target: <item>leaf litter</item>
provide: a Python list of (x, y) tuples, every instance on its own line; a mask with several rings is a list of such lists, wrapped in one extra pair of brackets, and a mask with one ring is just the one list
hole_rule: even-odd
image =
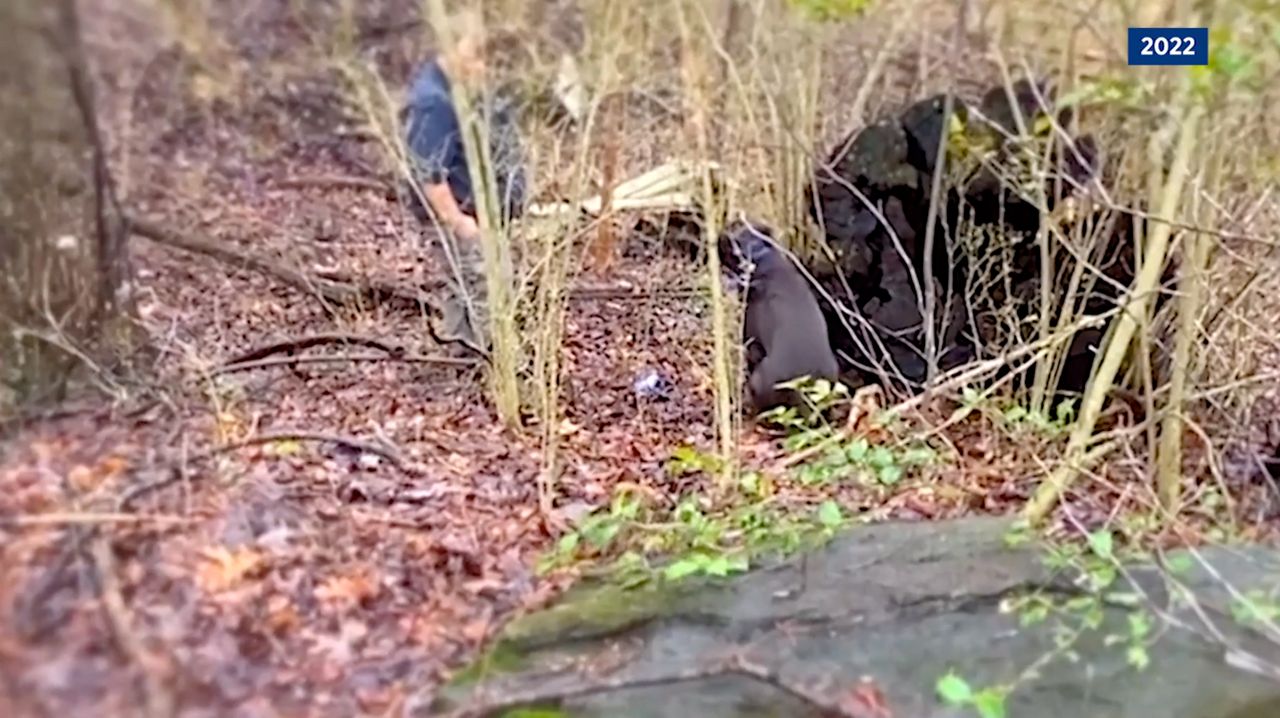
[[(422, 318), (376, 309), (361, 315), (329, 317), (312, 297), (225, 265), (135, 240), (140, 317), (158, 348), (166, 401), (107, 404), (25, 427), (0, 452), (0, 518), (60, 513), (113, 512), (123, 491), (178, 475), (133, 507), (138, 516), (181, 516), (190, 521), (0, 528), (0, 714), (135, 715), (143, 671), (161, 677), (183, 716), (392, 715), (423, 702), (513, 616), (548, 603), (573, 580), (572, 572), (536, 576), (537, 558), (592, 507), (607, 506), (618, 486), (642, 487), (651, 500), (673, 505), (690, 493), (711, 488), (702, 477), (670, 477), (663, 467), (678, 446), (712, 447), (710, 332), (696, 301), (603, 299), (570, 303), (564, 345), (565, 385), (556, 511), (543, 514), (536, 489), (544, 458), (537, 439), (501, 428), (473, 374), (451, 368), (383, 362), (284, 367), (208, 379), (204, 372), (225, 359), (272, 341), (338, 329), (391, 339), (430, 352)], [(275, 69), (244, 76), (237, 98), (203, 102), (182, 90), (188, 60), (144, 41), (127, 47), (103, 40), (147, 19), (129, 2), (91, 12), (89, 34), (110, 88), (130, 78), (137, 90), (106, 95), (102, 106), (117, 165), (128, 155), (130, 202), (155, 216), (308, 268), (410, 285), (440, 273), (400, 208), (379, 193), (349, 189), (272, 189), (281, 176), (366, 174), (379, 164), (375, 148), (337, 136), (349, 119), (338, 116), (334, 78), (286, 58), (311, 51), (285, 0), (264, 0), (241, 12), (214, 13), (242, 57)], [(918, 520), (1015, 511), (1032, 491), (1043, 446), (1001, 433), (977, 417), (954, 426), (947, 438), (959, 451), (944, 469), (923, 471), (890, 485), (805, 485), (784, 471), (773, 477), (777, 504), (820, 507), (823, 516)], [(104, 621), (95, 576), (80, 556), (95, 535), (108, 538), (121, 591), (148, 661), (122, 661)], [(273, 431), (317, 432), (391, 441), (415, 468), (411, 476), (377, 457), (316, 441), (285, 439), (220, 453), (209, 450)], [(624, 258), (607, 279), (618, 286), (658, 288), (686, 282), (694, 270), (679, 256)], [(1137, 503), (1122, 467), (1072, 496), (1085, 524), (1105, 522), (1121, 506)], [(747, 466), (773, 466), (783, 455), (777, 441), (749, 433), (739, 447)], [(412, 58), (401, 44), (388, 40), (374, 48), (388, 77), (406, 79)], [(370, 22), (410, 11), (388, 0), (360, 10)], [(872, 708), (882, 701), (872, 686), (853, 690), (846, 700)], [(662, 378), (661, 402), (635, 389), (642, 375)]]

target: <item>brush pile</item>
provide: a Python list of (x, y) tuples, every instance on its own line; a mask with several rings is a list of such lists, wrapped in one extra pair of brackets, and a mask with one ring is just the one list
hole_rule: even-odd
[[(908, 392), (917, 390), (931, 373), (950, 369), (974, 359), (995, 356), (1038, 339), (1044, 326), (1063, 330), (1054, 386), (1061, 392), (1078, 392), (1087, 381), (1104, 325), (1071, 332), (1085, 317), (1108, 312), (1134, 276), (1133, 217), (1092, 201), (1100, 209), (1080, 212), (1081, 201), (1105, 196), (1105, 166), (1092, 135), (1073, 136), (1071, 108), (1055, 111), (1052, 91), (1046, 84), (1023, 81), (992, 87), (974, 107), (955, 96), (940, 95), (921, 100), (844, 138), (816, 170), (809, 209), (831, 250), (829, 266), (814, 273), (828, 296), (822, 299), (832, 340), (846, 371), (862, 381), (891, 385)], [(1046, 276), (1053, 289), (1043, 297), (1039, 287)], [(925, 316), (934, 317), (930, 333)], [(940, 149), (946, 161), (938, 168)]]

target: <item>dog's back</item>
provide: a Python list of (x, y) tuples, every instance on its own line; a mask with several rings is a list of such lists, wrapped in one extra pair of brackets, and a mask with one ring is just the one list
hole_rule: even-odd
[(800, 406), (803, 402), (794, 390), (780, 389), (775, 385), (805, 376), (837, 380), (838, 366), (829, 342), (826, 322), (808, 281), (790, 257), (771, 243), (767, 229), (746, 227), (737, 230), (732, 237), (740, 256), (754, 266), (749, 279), (743, 335), (749, 346), (750, 376), (748, 382), (752, 404), (758, 412), (780, 405)]

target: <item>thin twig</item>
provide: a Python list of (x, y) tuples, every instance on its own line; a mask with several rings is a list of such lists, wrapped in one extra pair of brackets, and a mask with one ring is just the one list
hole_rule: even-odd
[(308, 188), (365, 190), (379, 192), (387, 192), (393, 189), (391, 185), (384, 181), (374, 178), (346, 175), (306, 175), (284, 178), (274, 183), (275, 187), (283, 189), (303, 189)]
[(209, 378), (235, 373), (267, 368), (308, 364), (326, 364), (382, 362), (393, 362), (441, 365), (463, 367), (475, 367), (483, 364), (479, 359), (449, 357), (429, 355), (396, 355), (374, 354), (352, 355), (343, 354), (299, 357), (279, 357), (219, 366), (208, 373)]
[(381, 350), (393, 356), (404, 354), (406, 350), (401, 346), (389, 344), (377, 338), (360, 335), (341, 333), (328, 333), (287, 339), (248, 351), (223, 362), (222, 367), (245, 363), (266, 358), (278, 353), (293, 352), (324, 345), (336, 344), (362, 346)]
[[(258, 435), (251, 438), (212, 448), (184, 463), (189, 463), (248, 447), (275, 442), (294, 441), (311, 441), (333, 443), (361, 453), (373, 454), (385, 459), (396, 468), (407, 474), (418, 475), (420, 470), (406, 465), (397, 448), (330, 433), (295, 430), (281, 430)], [(135, 486), (122, 494), (117, 503), (119, 510), (124, 511), (136, 500), (187, 477), (188, 471), (174, 466), (167, 475), (152, 482)]]
[(104, 616), (118, 650), (129, 660), (138, 666), (141, 676), (141, 689), (146, 715), (150, 718), (168, 718), (174, 714), (174, 697), (156, 674), (153, 666), (155, 660), (143, 645), (142, 641), (133, 628), (129, 610), (123, 598), (114, 566), (109, 539), (99, 536), (93, 543), (91, 551)]
[[(442, 280), (431, 280), (412, 288), (393, 285), (346, 281), (306, 274), (275, 260), (237, 249), (227, 243), (191, 231), (181, 232), (156, 221), (136, 216), (129, 216), (126, 221), (132, 233), (158, 243), (205, 255), (231, 265), (263, 274), (323, 300), (327, 309), (332, 309), (327, 305), (368, 304), (384, 304), (407, 307), (431, 316), (435, 313), (425, 294), (445, 287), (446, 282)], [(442, 339), (429, 321), (425, 327), (432, 340), (441, 345), (458, 342), (487, 360), (488, 354), (464, 341)]]
[(0, 518), (0, 526), (24, 528), (42, 526), (121, 524), (143, 524), (148, 523), (171, 524), (187, 524), (191, 520), (184, 517), (159, 515), (145, 515), (126, 513), (78, 513), (52, 512), (50, 513)]
[(282, 430), (258, 435), (236, 442), (216, 447), (210, 450), (209, 455), (225, 453), (253, 446), (275, 442), (294, 441), (311, 441), (333, 443), (358, 452), (372, 454), (382, 457), (401, 470), (407, 470), (397, 449), (380, 444), (329, 433), (292, 430)]
[(707, 288), (691, 287), (658, 287), (642, 289), (630, 289), (623, 287), (584, 287), (570, 290), (568, 299), (585, 301), (596, 300), (641, 300), (661, 298), (672, 299), (692, 298), (706, 295), (710, 292)]

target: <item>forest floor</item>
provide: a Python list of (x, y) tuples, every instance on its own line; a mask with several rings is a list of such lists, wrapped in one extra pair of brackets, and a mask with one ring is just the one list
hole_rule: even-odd
[[(80, 402), (58, 416), (30, 423), (0, 453), (0, 517), (30, 517), (0, 525), (0, 714), (134, 716), (140, 703), (176, 703), (185, 715), (391, 715), (422, 701), (513, 615), (545, 604), (574, 579), (571, 571), (539, 577), (534, 566), (584, 508), (607, 505), (617, 486), (630, 484), (671, 505), (698, 488), (694, 480), (670, 475), (664, 465), (679, 446), (713, 450), (711, 333), (704, 303), (644, 291), (690, 283), (698, 266), (638, 233), (625, 239), (621, 261), (607, 272), (580, 276), (574, 285), (634, 289), (637, 298), (579, 297), (570, 302), (564, 344), (565, 379), (556, 508), (548, 514), (539, 507), (540, 431), (512, 432), (499, 424), (475, 369), (378, 359), (273, 367), (213, 376), (210, 370), (257, 347), (315, 334), (342, 333), (373, 337), (428, 355), (440, 351), (427, 340), (422, 317), (389, 308), (333, 317), (314, 297), (258, 274), (138, 239), (133, 242), (140, 316), (155, 350), (161, 394), (125, 390), (121, 400)], [(104, 61), (103, 104), (123, 193), (136, 213), (316, 272), (332, 271), (411, 286), (439, 273), (405, 210), (378, 190), (279, 186), (288, 177), (378, 174), (377, 147), (352, 137), (330, 74), (285, 61), (306, 43), (281, 0), (217, 18), (246, 73), (234, 99), (200, 102), (186, 78), (187, 61), (171, 49), (117, 39), (147, 34), (147, 23), (128, 11), (95, 13), (90, 40)], [(860, 520), (917, 520), (1016, 511), (1034, 488), (1054, 438), (1005, 430), (975, 418), (946, 429), (940, 439), (954, 450), (946, 466), (912, 473), (891, 485), (802, 486), (777, 479), (789, 501), (814, 506), (831, 497)], [(1138, 470), (1123, 460), (1072, 498), (1075, 520), (1087, 528), (1104, 524), (1138, 501), (1125, 485)], [(388, 33), (369, 41), (370, 52), (396, 82), (407, 78), (417, 37)], [(784, 454), (779, 442), (747, 426), (739, 443), (747, 466), (775, 465)], [(674, 385), (666, 401), (639, 396), (632, 383), (654, 369)], [(169, 482), (136, 498), (126, 515), (116, 505), (122, 494), (156, 481)], [(360, 348), (329, 348), (329, 355), (377, 354)], [(395, 461), (358, 443), (395, 447)], [(1269, 532), (1264, 522), (1245, 533)]]

